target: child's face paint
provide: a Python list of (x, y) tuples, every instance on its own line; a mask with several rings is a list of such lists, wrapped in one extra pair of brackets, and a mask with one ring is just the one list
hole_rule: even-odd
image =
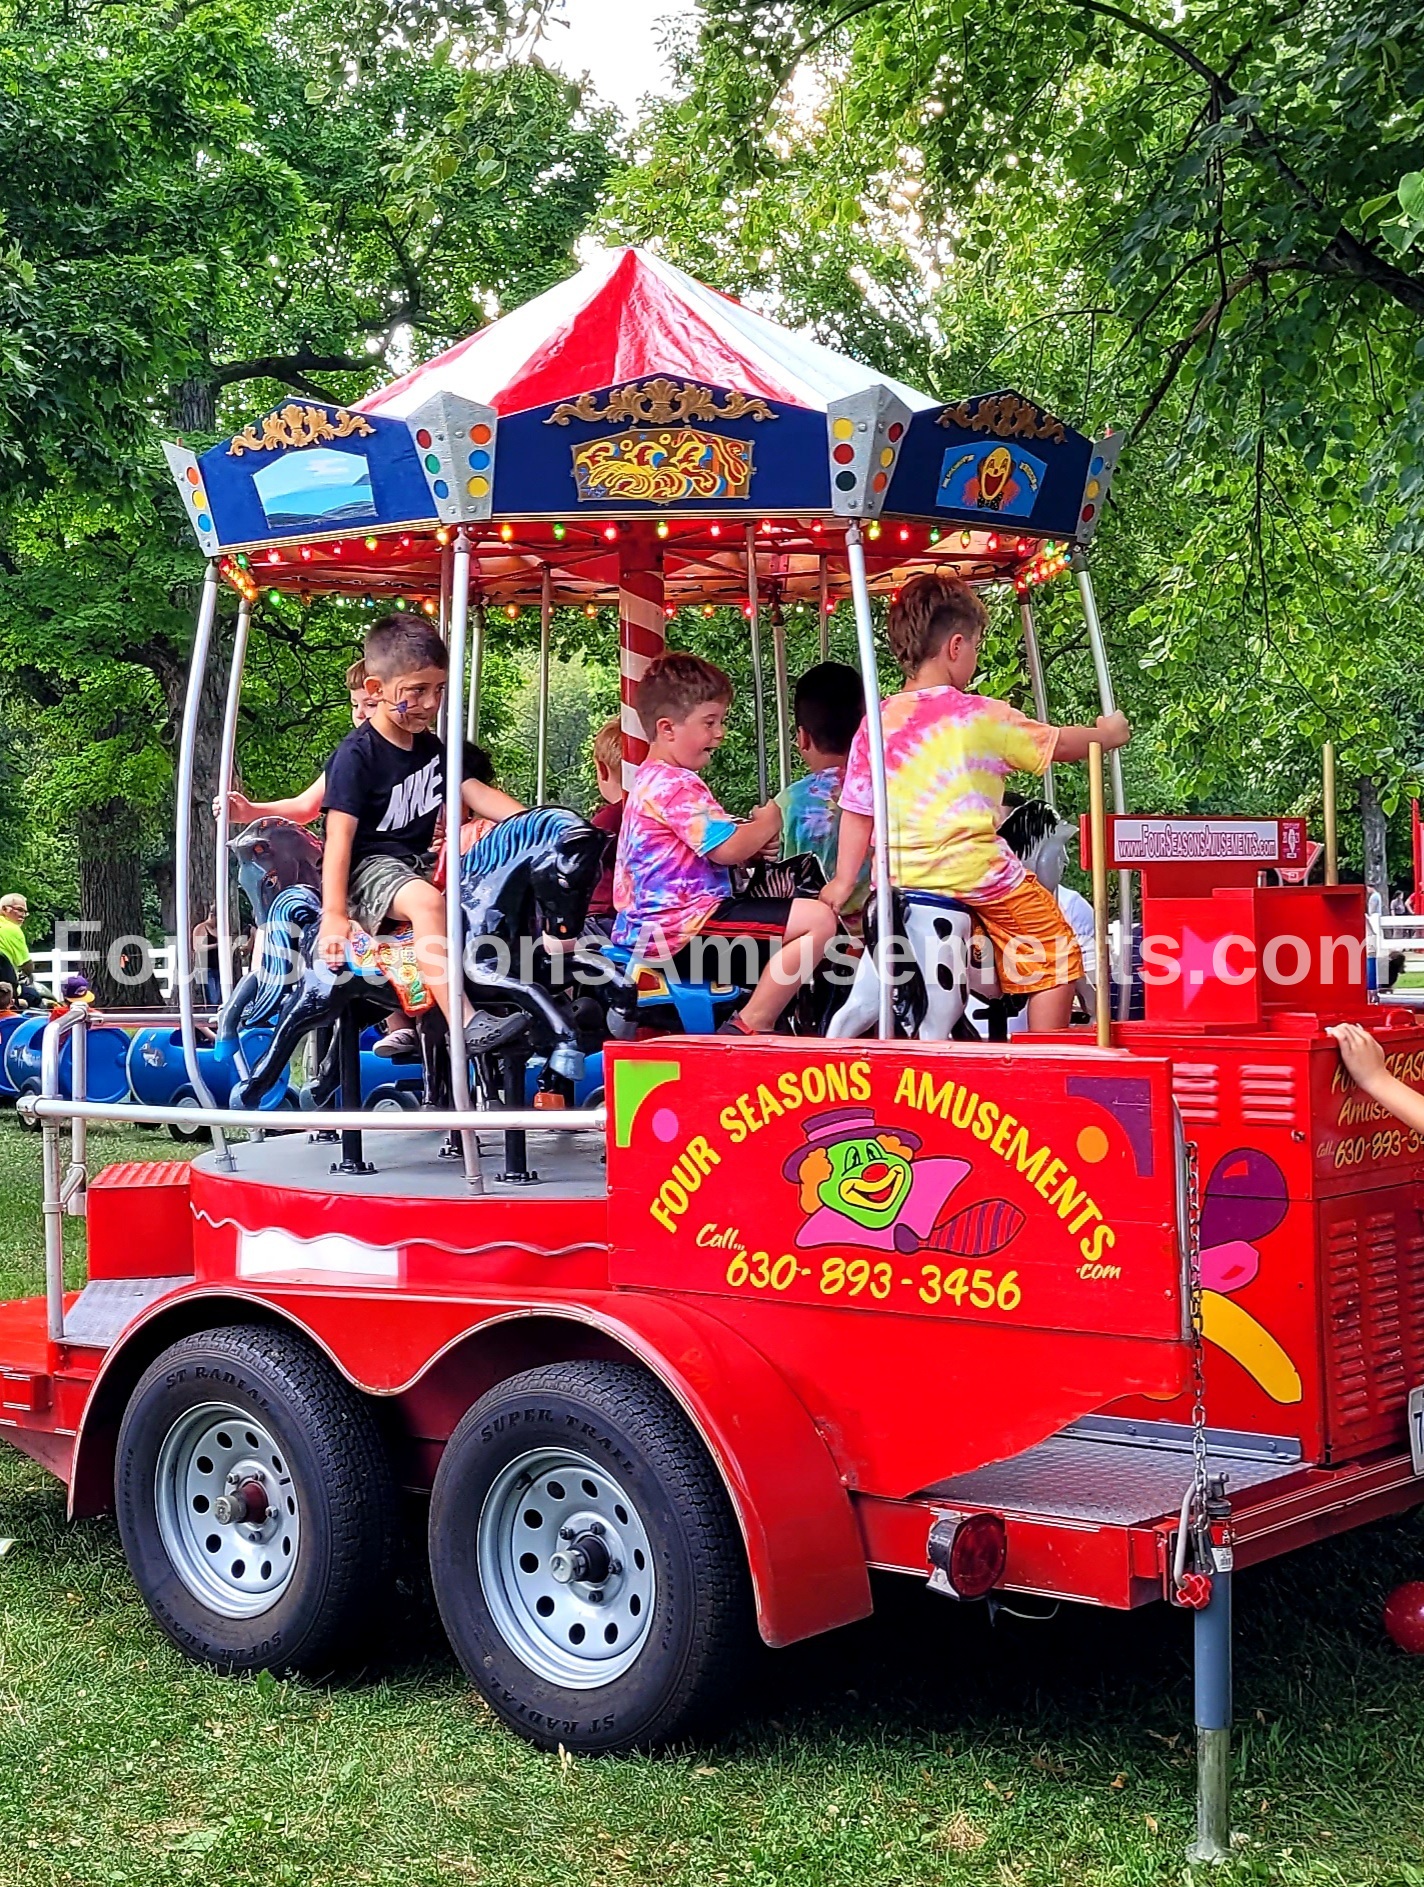
[(381, 684), (378, 701), (397, 725), (412, 733), (426, 730), (436, 721), (445, 691), (446, 677), (445, 670), (429, 667), (393, 679), (390, 683)]
[(816, 1190), (823, 1204), (866, 1228), (879, 1230), (894, 1221), (912, 1184), (911, 1164), (901, 1153), (887, 1149), (877, 1138), (844, 1141), (826, 1149), (832, 1171)]

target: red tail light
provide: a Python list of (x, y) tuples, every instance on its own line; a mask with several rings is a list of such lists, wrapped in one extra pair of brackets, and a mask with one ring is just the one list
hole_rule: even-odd
[(926, 1545), (931, 1568), (929, 1586), (962, 1600), (981, 1598), (1003, 1579), (1006, 1561), (1006, 1527), (1001, 1515), (982, 1513), (962, 1517), (942, 1516), (932, 1524)]

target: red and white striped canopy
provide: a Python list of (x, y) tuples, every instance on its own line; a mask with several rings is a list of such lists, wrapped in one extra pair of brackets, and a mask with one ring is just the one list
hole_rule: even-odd
[(503, 417), (600, 389), (662, 374), (822, 412), (833, 401), (876, 384), (890, 387), (913, 411), (937, 404), (935, 400), (745, 308), (645, 250), (606, 250), (573, 276), (360, 402), (358, 410), (403, 419), (436, 393), (447, 392), (491, 406)]

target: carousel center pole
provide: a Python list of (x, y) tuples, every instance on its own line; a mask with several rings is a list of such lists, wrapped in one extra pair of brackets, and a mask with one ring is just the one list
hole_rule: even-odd
[(821, 556), (818, 566), (818, 636), (819, 659), (823, 662), (829, 659), (830, 650), (829, 595), (829, 563), (827, 557)]
[(620, 700), (624, 792), (630, 790), (637, 767), (647, 755), (649, 743), (635, 705), (637, 687), (650, 664), (665, 648), (664, 585), (659, 543), (651, 527), (638, 524), (620, 534), (618, 546)]

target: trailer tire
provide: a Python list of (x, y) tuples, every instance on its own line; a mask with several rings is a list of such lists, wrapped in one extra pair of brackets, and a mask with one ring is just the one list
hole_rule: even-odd
[[(397, 1495), (388, 1454), (369, 1406), (303, 1338), (282, 1328), (237, 1325), (190, 1335), (160, 1355), (141, 1378), (128, 1403), (119, 1434), (115, 1474), (116, 1515), (129, 1567), (154, 1620), (186, 1656), (227, 1673), (262, 1670), (325, 1673), (357, 1647), (363, 1625), (384, 1597), (391, 1577), (398, 1527)], [(217, 1500), (236, 1496), (261, 1518), (218, 1520)]]
[(444, 1452), (434, 1484), (430, 1518), (431, 1571), (439, 1612), (462, 1668), (504, 1722), (537, 1745), (591, 1754), (664, 1745), (724, 1705), (756, 1642), (749, 1578), (739, 1530), (719, 1473), (683, 1412), (667, 1391), (638, 1366), (616, 1362), (576, 1361), (529, 1370), (494, 1387), (461, 1419)]

